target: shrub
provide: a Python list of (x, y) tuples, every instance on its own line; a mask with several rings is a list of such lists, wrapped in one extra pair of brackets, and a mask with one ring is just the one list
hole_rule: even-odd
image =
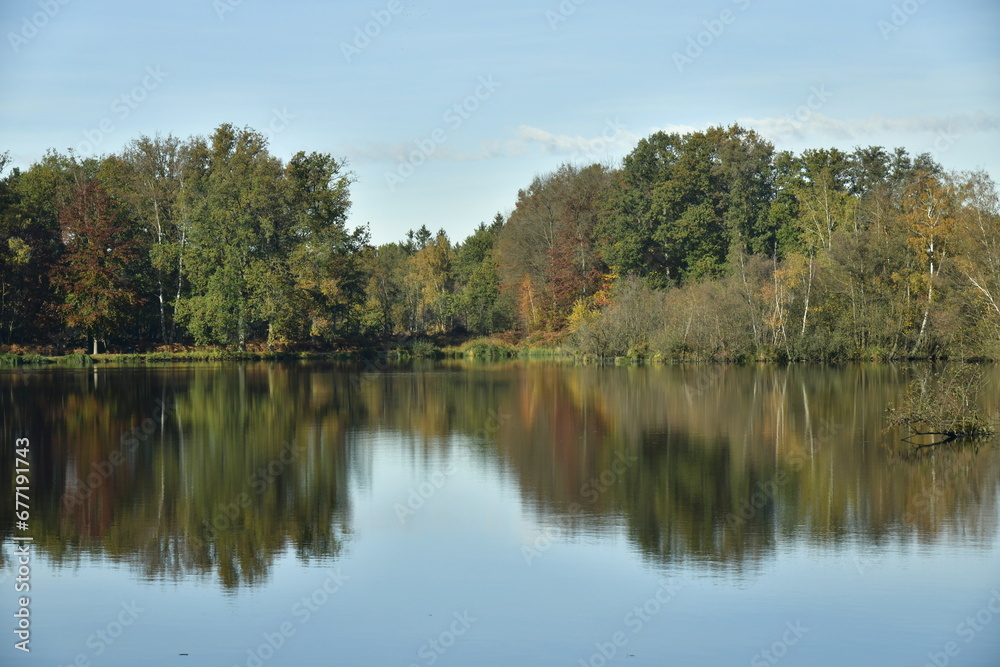
[(440, 351), (430, 340), (416, 339), (409, 344), (409, 349), (410, 353), (414, 359), (423, 359), (436, 358), (440, 356)]
[(72, 367), (88, 367), (93, 366), (94, 362), (91, 356), (81, 353), (74, 353), (63, 358), (62, 363), (67, 366)]
[(24, 365), (43, 365), (51, 363), (51, 360), (42, 355), (36, 354), (26, 354), (21, 356), (21, 363)]
[(490, 339), (478, 339), (469, 342), (460, 348), (463, 355), (470, 359), (481, 359), (486, 360), (512, 358), (518, 356), (517, 348), (504, 342)]
[(929, 368), (912, 379), (906, 388), (900, 407), (888, 406), (890, 425), (911, 427), (915, 433), (924, 435), (931, 434), (945, 436), (949, 439), (987, 436), (993, 434), (993, 428), (978, 408), (978, 397), (986, 382), (980, 368), (972, 364), (950, 364), (942, 373), (933, 373)]

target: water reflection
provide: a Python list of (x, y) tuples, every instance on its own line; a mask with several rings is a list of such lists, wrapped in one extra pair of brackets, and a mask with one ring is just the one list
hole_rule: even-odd
[[(785, 536), (822, 545), (878, 543), (891, 539), (948, 540), (968, 546), (989, 546), (995, 539), (1000, 458), (996, 444), (952, 445), (915, 452), (898, 446), (899, 433), (883, 433), (885, 406), (900, 394), (908, 369), (894, 366), (806, 367), (586, 367), (511, 363), (490, 365), (435, 364), (374, 373), (350, 366), (262, 364), (14, 373), (0, 374), (0, 425), (5, 443), (24, 434), (32, 439), (32, 531), (36, 546), (58, 564), (72, 565), (87, 555), (127, 562), (148, 578), (214, 577), (228, 588), (261, 584), (275, 561), (290, 548), (301, 561), (337, 558), (363, 526), (352, 517), (352, 490), (371, 486), (374, 441), (392, 443), (424, 470), (460, 455), (482, 462), (482, 469), (503, 469), (516, 488), (523, 512), (568, 537), (624, 534), (645, 558), (662, 565), (689, 560), (736, 571), (759, 565)], [(0, 507), (4, 543), (11, 537), (12, 507)], [(1000, 377), (995, 371), (986, 405), (998, 405)], [(0, 458), (0, 478), (11, 479), (13, 456)]]

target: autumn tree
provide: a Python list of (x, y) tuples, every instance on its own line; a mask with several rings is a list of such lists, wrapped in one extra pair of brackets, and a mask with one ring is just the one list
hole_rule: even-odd
[(926, 332), (929, 315), (933, 304), (936, 279), (947, 253), (952, 230), (955, 220), (955, 202), (953, 189), (948, 180), (927, 172), (921, 171), (915, 174), (913, 181), (906, 190), (903, 203), (905, 210), (903, 218), (909, 233), (907, 243), (916, 253), (917, 264), (924, 268), (922, 280), (926, 290), (926, 298), (920, 323), (918, 338), (922, 340)]
[(141, 303), (134, 281), (139, 245), (128, 223), (116, 205), (95, 181), (87, 181), (75, 190), (69, 202), (60, 212), (59, 221), (65, 253), (54, 273), (53, 282), (63, 297), (62, 309), (67, 325), (81, 329), (93, 340), (93, 352), (98, 353), (98, 341), (123, 328), (130, 316), (130, 309)]
[(982, 304), (992, 318), (1000, 318), (1000, 200), (995, 182), (983, 171), (963, 175), (959, 183), (960, 208), (957, 212), (956, 228), (958, 247), (960, 253), (959, 270), (982, 300)]
[(0, 335), (6, 342), (38, 340), (61, 347), (72, 342), (75, 334), (63, 330), (64, 320), (60, 298), (52, 284), (53, 270), (65, 248), (61, 236), (59, 214), (67, 206), (75, 190), (96, 174), (97, 161), (92, 159), (82, 160), (49, 150), (44, 157), (25, 171), (15, 169), (0, 181), (0, 305)]
[(447, 331), (450, 327), (451, 313), (451, 266), (453, 252), (450, 241), (444, 231), (440, 230), (432, 240), (426, 242), (410, 259), (410, 282), (418, 288), (417, 315), (418, 331), (422, 333), (428, 331)]
[(560, 327), (577, 299), (595, 292), (604, 266), (595, 246), (594, 235), (602, 213), (610, 180), (610, 172), (599, 164), (584, 168), (564, 165), (550, 175), (535, 178), (529, 188), (519, 192), (517, 204), (501, 234), (498, 247), (504, 292), (512, 302), (519, 304), (521, 322), (528, 330)]

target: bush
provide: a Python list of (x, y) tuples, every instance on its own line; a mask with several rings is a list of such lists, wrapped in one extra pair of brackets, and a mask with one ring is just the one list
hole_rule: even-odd
[(663, 329), (665, 318), (665, 292), (651, 289), (640, 279), (630, 276), (616, 282), (613, 287), (613, 297), (610, 304), (599, 311), (588, 311), (582, 303), (577, 304), (571, 317), (573, 340), (578, 351), (584, 355), (595, 355), (603, 357), (629, 357), (636, 359), (648, 356), (652, 338)]
[(15, 367), (33, 365), (43, 365), (51, 363), (50, 358), (37, 354), (25, 354), (21, 355), (10, 353), (0, 354), (0, 367)]
[(441, 357), (441, 351), (429, 340), (418, 339), (413, 341), (409, 345), (409, 351), (413, 359), (429, 359)]
[(21, 356), (21, 365), (43, 365), (51, 363), (51, 360), (42, 355), (36, 354), (26, 354)]
[(916, 434), (931, 434), (945, 436), (949, 439), (989, 436), (994, 432), (989, 422), (981, 413), (978, 406), (978, 397), (986, 383), (980, 367), (970, 364), (949, 364), (943, 373), (933, 373), (929, 368), (910, 381), (899, 407), (889, 406), (888, 411), (890, 425), (911, 427)]
[(94, 361), (92, 357), (86, 354), (80, 353), (76, 353), (65, 356), (62, 360), (62, 363), (67, 366), (80, 368), (85, 367), (89, 367), (94, 365)]
[(518, 352), (517, 348), (504, 342), (490, 339), (478, 339), (467, 343), (460, 348), (462, 355), (470, 359), (478, 359), (487, 360), (513, 358), (518, 356)]

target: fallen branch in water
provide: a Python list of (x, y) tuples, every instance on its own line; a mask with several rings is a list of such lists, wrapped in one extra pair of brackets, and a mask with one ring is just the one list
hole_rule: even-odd
[(942, 436), (941, 440), (933, 443), (918, 445), (918, 449), (937, 446), (961, 439), (974, 439), (992, 436), (995, 432), (991, 424), (980, 412), (978, 405), (978, 396), (986, 382), (979, 367), (967, 364), (956, 366), (948, 366), (943, 373), (931, 373), (929, 369), (911, 380), (904, 394), (900, 407), (890, 406), (888, 420), (889, 426), (907, 426), (914, 432), (902, 440), (913, 445), (911, 438), (918, 436)]

